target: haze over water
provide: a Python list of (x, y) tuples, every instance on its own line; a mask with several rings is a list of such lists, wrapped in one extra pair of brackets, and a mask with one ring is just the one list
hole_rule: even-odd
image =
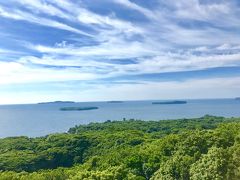
[[(92, 122), (103, 122), (107, 120), (121, 120), (124, 118), (129, 119), (131, 118), (145, 120), (161, 120), (168, 119), (187, 118), (200, 117), (207, 114), (211, 115), (229, 117), (240, 117), (240, 101), (233, 99), (214, 99), (210, 100), (187, 100), (187, 104), (156, 105), (152, 105), (152, 101), (125, 101), (121, 103), (93, 102), (86, 102), (70, 104), (40, 104), (18, 105), (0, 105), (0, 137), (15, 136), (19, 136), (21, 135), (34, 137), (35, 136), (42, 136), (50, 133), (65, 132), (71, 127), (81, 124), (86, 124)], [(60, 111), (59, 108), (67, 106), (81, 107), (92, 106), (96, 106), (100, 109), (85, 111)]]

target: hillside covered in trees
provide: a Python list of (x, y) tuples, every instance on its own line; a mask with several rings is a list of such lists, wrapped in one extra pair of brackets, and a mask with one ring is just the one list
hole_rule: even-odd
[(167, 180), (182, 179), (186, 180), (190, 179), (195, 180), (204, 179), (208, 180), (212, 179), (223, 180), (236, 180), (240, 179), (240, 118), (228, 118), (209, 116), (205, 116), (201, 118), (173, 120), (153, 121), (129, 120), (98, 123), (91, 123), (87, 125), (82, 125), (69, 129), (69, 133), (53, 134), (42, 137), (33, 138), (23, 137), (12, 137), (0, 139), (0, 180), (16, 179), (27, 180), (31, 179), (44, 180), (63, 180), (67, 179), (78, 180), (84, 179), (101, 180), (111, 180), (115, 179), (120, 180), (126, 179), (139, 180), (151, 179), (152, 180)]

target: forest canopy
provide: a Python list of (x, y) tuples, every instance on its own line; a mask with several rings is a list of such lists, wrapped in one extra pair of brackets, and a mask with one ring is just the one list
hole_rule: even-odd
[(131, 120), (113, 121), (107, 121), (103, 123), (91, 123), (87, 125), (80, 125), (69, 129), (68, 133), (51, 134), (43, 137), (30, 138), (25, 136), (17, 137), (11, 137), (0, 139), (0, 179), (37, 179), (41, 180), (86, 179), (106, 180), (119, 179), (137, 179), (141, 180), (148, 179), (157, 180), (190, 179), (194, 180), (203, 179), (217, 179), (221, 180), (230, 179), (240, 179), (240, 118), (230, 118), (216, 117), (207, 115), (201, 118), (172, 120), (152, 121)]

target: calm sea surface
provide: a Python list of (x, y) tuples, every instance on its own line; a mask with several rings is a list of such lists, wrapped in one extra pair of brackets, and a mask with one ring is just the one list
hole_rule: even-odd
[[(124, 118), (130, 118), (146, 120), (159, 120), (168, 119), (185, 118), (200, 117), (206, 114), (229, 117), (240, 117), (240, 100), (230, 99), (218, 99), (214, 100), (187, 100), (188, 104), (162, 105), (152, 105), (152, 101), (125, 101), (122, 103), (92, 102), (68, 104), (40, 104), (18, 105), (0, 105), (0, 137), (15, 136), (23, 135), (32, 137), (45, 135), (50, 133), (61, 132), (66, 132), (69, 128), (79, 124), (86, 124), (92, 122), (103, 122), (107, 120), (121, 120)], [(84, 107), (89, 106), (96, 106), (100, 109), (85, 111), (60, 111), (59, 108), (64, 107), (68, 107), (70, 106)]]

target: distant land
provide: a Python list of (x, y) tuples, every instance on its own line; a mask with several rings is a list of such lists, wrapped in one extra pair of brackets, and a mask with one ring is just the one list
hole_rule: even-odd
[(165, 101), (163, 102), (152, 102), (152, 104), (157, 104), (161, 105), (168, 104), (185, 104), (188, 102), (186, 101)]
[(107, 101), (107, 103), (123, 103), (123, 101)]
[(236, 97), (235, 100), (240, 100), (240, 97)]
[(63, 107), (59, 109), (62, 111), (79, 111), (90, 110), (94, 110), (99, 108), (97, 107)]
[(51, 102), (41, 102), (37, 104), (52, 104), (65, 103), (76, 103), (73, 101), (55, 101)]

